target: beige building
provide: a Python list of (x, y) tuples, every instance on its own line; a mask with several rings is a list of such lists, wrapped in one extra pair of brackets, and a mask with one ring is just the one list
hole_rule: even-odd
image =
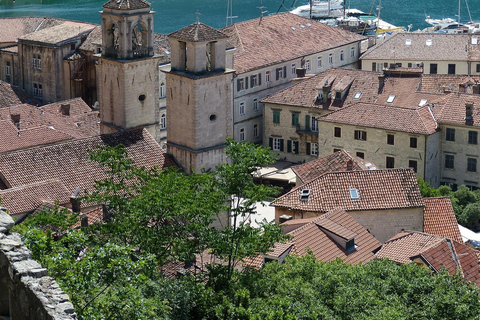
[(344, 209), (359, 223), (365, 227), (373, 236), (383, 243), (402, 230), (410, 230), (423, 231), (423, 212), (424, 204), (418, 186), (415, 174), (411, 169), (390, 169), (388, 170), (364, 170), (327, 173), (293, 189), (288, 193), (273, 201), (271, 205), (275, 207), (275, 221), (279, 222), (291, 219), (302, 219), (316, 217), (336, 208)]
[(381, 43), (371, 48), (361, 56), (361, 70), (377, 71), (381, 72), (385, 68), (390, 68), (393, 66), (408, 68), (419, 67), (423, 69), (423, 73), (428, 74), (449, 74), (476, 75), (480, 74), (480, 61), (479, 36), (475, 34), (452, 34), (418, 33), (397, 33)]
[(289, 13), (283, 13), (237, 23), (222, 29), (230, 37), (229, 41), (236, 49), (233, 55), (233, 67), (236, 71), (233, 89), (234, 98), (233, 105), (234, 139), (238, 141), (261, 142), (263, 138), (263, 106), (260, 100), (266, 96), (276, 92), (290, 85), (290, 80), (297, 77), (297, 69), (304, 68), (306, 73), (313, 74), (318, 73), (333, 67), (347, 67), (356, 68), (360, 53), (360, 42), (366, 38), (313, 20), (305, 19)]

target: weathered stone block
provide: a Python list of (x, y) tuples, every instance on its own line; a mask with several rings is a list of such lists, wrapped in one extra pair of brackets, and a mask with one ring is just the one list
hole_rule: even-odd
[(12, 217), (6, 213), (7, 212), (0, 207), (0, 232), (5, 233), (7, 233), (2, 230), (5, 229), (8, 231), (14, 226), (14, 221)]

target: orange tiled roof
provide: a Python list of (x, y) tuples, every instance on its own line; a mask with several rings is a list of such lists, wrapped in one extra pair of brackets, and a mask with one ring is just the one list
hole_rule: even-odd
[[(340, 208), (336, 208), (306, 224), (288, 233), (292, 238), (289, 244), (293, 246), (292, 251), (300, 255), (305, 255), (309, 248), (318, 260), (326, 262), (331, 261), (337, 258), (343, 259), (347, 263), (366, 263), (375, 257), (373, 252), (381, 246), (381, 243), (350, 215)], [(348, 252), (328, 234), (329, 232), (342, 236), (348, 240), (353, 238), (356, 246), (355, 250)], [(279, 244), (284, 247), (288, 244)]]
[(363, 37), (341, 29), (332, 27), (317, 21), (299, 17), (289, 13), (281, 13), (266, 17), (240, 22), (222, 29), (223, 32), (230, 36), (230, 41), (237, 49), (234, 55), (234, 68), (238, 73), (242, 73), (268, 66), (288, 61), (363, 40)]
[(459, 270), (464, 278), (475, 283), (478, 287), (480, 284), (480, 272), (479, 259), (477, 255), (477, 251), (459, 242), (446, 238), (418, 232), (411, 232), (397, 237), (385, 243), (382, 247), (376, 254), (376, 258), (387, 258), (402, 264), (411, 262), (418, 257), (434, 270), (438, 271), (443, 267), (447, 268), (449, 273), (453, 275)]
[(168, 37), (185, 41), (194, 42), (201, 42), (217, 40), (222, 39), (227, 39), (229, 36), (222, 32), (202, 23), (198, 22), (185, 27), (169, 34)]
[(422, 75), (421, 84), (420, 90), (425, 92), (440, 93), (445, 93), (445, 91), (456, 92), (462, 92), (460, 89), (460, 85), (464, 85), (467, 93), (473, 94), (472, 84), (476, 84), (480, 82), (480, 77), (473, 75), (441, 75), (437, 74), (435, 75), (426, 74)]
[(423, 231), (426, 233), (444, 237), (463, 243), (462, 237), (460, 232), (451, 201), (449, 197), (444, 197), (440, 198), (424, 198), (423, 200), (425, 204), (424, 213), (424, 227)]
[(9, 107), (13, 105), (19, 104), (26, 103), (33, 105), (37, 105), (38, 101), (34, 98), (30, 96), (21, 88), (0, 80), (0, 109)]
[(330, 172), (347, 171), (347, 162), (352, 160), (352, 170), (368, 170), (376, 167), (374, 164), (356, 156), (354, 156), (342, 149), (342, 150), (336, 152), (327, 156), (310, 161), (304, 164), (293, 166), (292, 169), (299, 179), (304, 182), (314, 179), (326, 173)]
[(465, 125), (466, 123), (465, 117), (466, 113), (466, 104), (469, 103), (473, 104), (473, 119), (470, 125), (478, 127), (480, 124), (480, 96), (461, 93), (451, 93), (431, 104), (431, 108), (438, 122), (444, 124)]
[(375, 128), (403, 132), (427, 135), (435, 133), (437, 129), (437, 125), (427, 105), (416, 109), (370, 104), (360, 102), (333, 112), (324, 116), (318, 118), (318, 122), (325, 122), (346, 124), (371, 128)]
[(144, 166), (148, 168), (155, 166), (162, 168), (174, 165), (173, 161), (162, 149), (145, 129), (132, 129), (132, 130), (74, 140), (58, 143), (53, 145), (0, 154), (0, 175), (9, 188), (18, 187), (33, 183), (37, 183), (53, 179), (61, 181), (71, 193), (78, 188), (92, 190), (95, 180), (100, 180), (107, 177), (102, 168), (97, 164), (88, 160), (89, 149), (94, 149), (100, 146), (114, 145), (121, 144), (125, 146), (129, 155), (135, 162), (137, 166)]
[[(347, 211), (372, 210), (423, 207), (424, 205), (415, 174), (411, 169), (388, 169), (384, 170), (350, 171), (327, 173), (294, 189), (272, 202), (271, 206), (290, 208), (296, 210), (312, 212), (327, 212), (335, 208), (339, 207)], [(301, 192), (306, 189), (310, 190), (309, 200), (301, 200)], [(349, 191), (357, 188), (359, 198), (353, 200)]]
[(10, 214), (14, 215), (26, 213), (34, 211), (46, 201), (51, 202), (58, 200), (60, 204), (68, 203), (72, 192), (67, 189), (64, 184), (57, 180), (49, 180), (47, 181), (43, 181), (5, 190), (0, 190), (0, 198), (2, 201), (2, 206), (8, 209)]

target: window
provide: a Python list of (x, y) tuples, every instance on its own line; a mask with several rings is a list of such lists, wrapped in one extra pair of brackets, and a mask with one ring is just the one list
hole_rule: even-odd
[(437, 74), (437, 69), (438, 65), (435, 63), (431, 63), (430, 66), (430, 74)]
[(43, 98), (43, 89), (41, 84), (34, 83), (33, 86), (33, 96), (37, 98)]
[(258, 111), (258, 99), (254, 99), (253, 102), (253, 111)]
[(5, 71), (5, 75), (8, 76), (6, 77), (11, 76), (11, 66), (10, 62), (6, 62)]
[(468, 143), (471, 144), (477, 145), (478, 143), (478, 132), (474, 131), (469, 131), (468, 134)]
[(480, 72), (480, 63), (479, 63), (477, 64), (476, 65), (476, 72)]
[(271, 75), (270, 71), (266, 71), (265, 74), (265, 80), (267, 83), (271, 82)]
[(241, 102), (239, 105), (239, 114), (241, 115), (245, 115), (245, 102)]
[(350, 53), (351, 51), (351, 57), (355, 57), (355, 47), (351, 47)]
[(305, 69), (308, 71), (312, 70), (311, 69), (311, 64), (310, 60), (306, 60), (305, 63)]
[(454, 169), (454, 155), (448, 154), (446, 154), (445, 157), (445, 168), (450, 169)]
[(331, 52), (329, 55), (329, 64), (332, 65), (333, 65), (334, 61), (333, 59), (333, 55)]
[(356, 152), (356, 156), (361, 158), (364, 159), (365, 155), (364, 156), (364, 152)]
[(259, 134), (258, 129), (258, 124), (254, 124), (253, 127), (253, 135), (256, 139), (257, 138)]
[(451, 128), (447, 128), (446, 131), (446, 141), (455, 141), (455, 129)]
[(257, 87), (259, 84), (258, 79), (258, 75), (253, 75), (249, 78), (251, 79), (250, 82), (252, 88), (255, 87)]
[(162, 129), (166, 129), (166, 116), (167, 115), (163, 114), (161, 116), (161, 122), (160, 120), (161, 128)]
[(322, 57), (318, 57), (317, 60), (317, 66), (318, 68), (322, 68)]
[(298, 154), (299, 149), (298, 147), (299, 143), (298, 141), (288, 140), (287, 141), (287, 152), (290, 153)]
[(417, 148), (417, 137), (410, 137), (410, 148)]
[(414, 172), (417, 173), (417, 161), (413, 160), (409, 160), (409, 168), (413, 169)]
[(392, 134), (387, 134), (387, 144), (390, 145), (394, 145), (394, 135)]
[(339, 137), (340, 139), (341, 135), (341, 128), (339, 127), (334, 127), (334, 137)]
[(284, 149), (283, 142), (285, 140), (278, 138), (270, 138), (269, 144), (270, 142), (270, 147), (275, 151), (279, 151), (283, 152), (283, 147)]
[(412, 67), (412, 63), (408, 63), (407, 67), (408, 66), (410, 69)]
[(456, 72), (456, 65), (454, 64), (448, 64), (448, 74), (455, 74)]
[(244, 128), (240, 128), (240, 132), (239, 139), (241, 141), (245, 141), (245, 130)]
[(318, 154), (318, 143), (311, 143), (311, 151), (310, 155), (315, 156), (319, 155)]
[(354, 135), (355, 140), (357, 140), (366, 141), (367, 139), (367, 132), (362, 130), (355, 130)]
[(298, 127), (299, 125), (299, 114), (297, 113), (292, 113), (291, 116), (291, 122), (292, 126)]
[(276, 71), (276, 80), (285, 79), (286, 77), (286, 66), (282, 67), (284, 68), (277, 68)]
[(389, 97), (388, 97), (386, 102), (388, 103), (392, 103), (394, 100), (395, 99), (395, 95), (389, 95)]
[(360, 99), (360, 98), (362, 94), (362, 92), (356, 92), (354, 96), (354, 99)]
[(239, 79), (237, 79), (237, 92), (240, 91), (245, 90), (245, 79), (243, 78)]
[(291, 72), (292, 76), (296, 76), (296, 65), (295, 63), (291, 65)]
[(340, 52), (340, 61), (344, 61), (344, 52), (342, 49)]
[(311, 117), (311, 131), (314, 132), (318, 132), (318, 121), (315, 117)]
[(359, 197), (358, 190), (355, 188), (350, 188), (349, 192), (350, 191), (351, 200), (352, 199), (359, 199)]
[(37, 55), (37, 64), (36, 69), (41, 70), (42, 68), (42, 64), (40, 55)]
[(273, 123), (276, 124), (280, 124), (280, 111), (276, 110), (273, 110)]
[(376, 70), (377, 72), (376, 67), (376, 62), (372, 62), (372, 67), (371, 71), (375, 72)]
[(477, 172), (477, 159), (475, 158), (467, 158), (467, 171), (470, 172)]
[(386, 160), (386, 168), (394, 168), (395, 166), (395, 158), (391, 157), (388, 157), (387, 155)]
[(165, 84), (163, 83), (161, 83), (160, 88), (160, 98), (165, 98), (166, 96), (166, 91)]

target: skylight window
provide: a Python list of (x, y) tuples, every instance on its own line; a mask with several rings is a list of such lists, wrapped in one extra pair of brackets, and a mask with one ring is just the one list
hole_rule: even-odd
[(471, 42), (472, 45), (478, 45), (478, 38), (476, 37), (472, 37)]
[(310, 23), (306, 23), (307, 26), (310, 27), (313, 25)]
[(421, 99), (419, 105), (417, 106), (421, 107), (424, 106), (427, 102), (429, 100), (425, 99)]
[(410, 46), (412, 44), (412, 40), (410, 39), (406, 39), (405, 44), (405, 45)]
[(357, 189), (355, 188), (350, 188), (350, 195), (352, 200), (357, 199), (359, 199), (359, 194)]
[(296, 31), (296, 28), (292, 26), (291, 29), (294, 31)]
[(309, 200), (310, 193), (310, 189), (303, 189), (301, 192), (301, 201), (305, 201)]
[(394, 101), (395, 97), (395, 95), (389, 95), (389, 96), (386, 102), (388, 103), (392, 103)]
[(432, 44), (432, 39), (427, 39), (426, 41), (426, 45), (429, 46), (433, 45)]
[(361, 97), (362, 93), (363, 92), (358, 92), (354, 95), (354, 99), (359, 99)]
[(305, 28), (305, 25), (302, 24), (298, 25), (302, 28)]

